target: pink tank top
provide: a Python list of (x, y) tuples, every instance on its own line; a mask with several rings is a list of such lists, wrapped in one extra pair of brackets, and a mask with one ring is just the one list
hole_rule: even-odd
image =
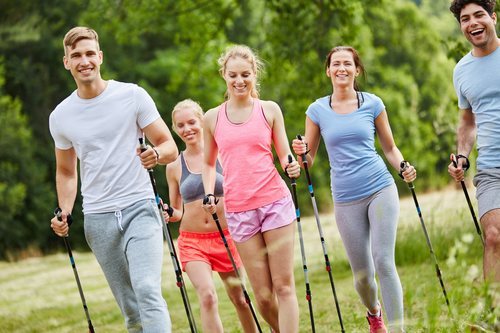
[(288, 188), (275, 167), (271, 148), (272, 140), (272, 131), (265, 117), (259, 99), (254, 99), (254, 104), (252, 112), (248, 120), (240, 124), (234, 124), (228, 119), (226, 110), (227, 102), (223, 103), (219, 108), (217, 123), (214, 132), (214, 138), (218, 147), (220, 160), (223, 170), (223, 187), (225, 195), (225, 209), (229, 212), (240, 212), (255, 209), (274, 202), (288, 195)]

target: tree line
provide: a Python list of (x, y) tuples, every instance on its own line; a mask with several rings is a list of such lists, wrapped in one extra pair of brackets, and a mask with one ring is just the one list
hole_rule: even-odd
[[(170, 110), (180, 100), (190, 98), (199, 102), (205, 110), (223, 101), (225, 86), (218, 73), (217, 59), (228, 45), (239, 43), (251, 46), (266, 63), (261, 83), (261, 99), (273, 99), (283, 110), (289, 140), (304, 131), (305, 111), (312, 101), (331, 92), (331, 86), (324, 70), (324, 57), (334, 45), (351, 45), (358, 49), (369, 74), (361, 82), (361, 89), (377, 94), (384, 100), (396, 142), (406, 158), (416, 166), (419, 175), (418, 190), (437, 189), (450, 181), (446, 173), (449, 153), (455, 149), (455, 132), (458, 116), (451, 76), (455, 63), (468, 50), (457, 24), (449, 10), (447, 1), (417, 0), (175, 0), (76, 0), (18, 1), (0, 0), (0, 149), (0, 259), (12, 260), (27, 255), (52, 252), (61, 244), (48, 225), (56, 204), (54, 146), (48, 130), (48, 116), (55, 106), (75, 89), (73, 78), (62, 66), (62, 39), (67, 30), (76, 25), (90, 26), (98, 32), (104, 56), (102, 69), (103, 78), (138, 83), (150, 93), (167, 124), (171, 124)], [(311, 171), (320, 210), (331, 210), (328, 157), (322, 149)], [(72, 241), (78, 247), (85, 248), (80, 196), (73, 212), (76, 224), (72, 228)], [(161, 196), (168, 197), (163, 167), (155, 170)], [(300, 201), (306, 203), (308, 195), (304, 181)], [(309, 207), (303, 207), (303, 213), (308, 213)]]

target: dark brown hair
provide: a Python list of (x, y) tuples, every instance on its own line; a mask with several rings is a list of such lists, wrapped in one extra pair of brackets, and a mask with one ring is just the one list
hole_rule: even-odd
[(495, 11), (496, 0), (453, 0), (451, 4), (449, 9), (454, 15), (458, 22), (460, 22), (460, 17), (462, 9), (467, 5), (472, 3), (481, 6), (491, 17)]

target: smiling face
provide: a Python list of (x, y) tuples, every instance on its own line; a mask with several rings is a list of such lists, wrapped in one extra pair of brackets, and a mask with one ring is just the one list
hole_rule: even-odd
[(186, 107), (178, 109), (173, 113), (173, 120), (174, 130), (185, 143), (186, 145), (191, 144), (199, 143), (202, 139), (203, 132), (202, 131), (202, 122), (200, 114), (196, 113), (192, 108)]
[(223, 77), (226, 82), (228, 95), (231, 97), (246, 97), (251, 95), (253, 90), (256, 83), (256, 77), (253, 68), (252, 64), (247, 60), (241, 57), (232, 57), (227, 60), (225, 68)]
[(495, 12), (490, 16), (484, 8), (474, 3), (470, 3), (462, 8), (460, 15), (460, 23), (461, 31), (474, 48), (480, 50), (495, 47), (498, 43), (495, 28), (497, 18)]
[(333, 86), (338, 88), (345, 87), (354, 87), (355, 79), (359, 72), (354, 60), (353, 53), (347, 50), (341, 50), (331, 54), (329, 66), (326, 69), (326, 73), (328, 77), (330, 77)]
[(74, 44), (74, 47), (66, 46), (66, 53), (63, 59), (65, 68), (70, 71), (78, 86), (83, 85), (90, 85), (100, 78), (100, 66), (103, 60), (103, 56), (102, 51), (100, 51), (96, 40), (88, 39), (81, 39)]

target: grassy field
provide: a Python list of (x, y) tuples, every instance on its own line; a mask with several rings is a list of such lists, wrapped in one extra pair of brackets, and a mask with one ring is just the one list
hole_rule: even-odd
[[(444, 191), (417, 195), (441, 270), (453, 313), (449, 314), (411, 196), (401, 199), (401, 214), (396, 252), (398, 269), (402, 281), (405, 300), (405, 319), (408, 332), (495, 332), (494, 323), (499, 316), (499, 308), (494, 314), (491, 309), (492, 299), (500, 297), (498, 288), (485, 286), (482, 280), (482, 247), (475, 230), (462, 192), (454, 189)], [(85, 332), (87, 325), (73, 274), (65, 252), (56, 255), (28, 259), (14, 263), (0, 262), (0, 332)], [(317, 332), (340, 332), (339, 324), (314, 218), (302, 217), (302, 221)], [(365, 311), (353, 287), (352, 277), (342, 244), (334, 223), (333, 214), (326, 214), (321, 217), (346, 332), (368, 332)], [(92, 254), (88, 253), (73, 253), (96, 332), (125, 332), (123, 321), (102, 273)], [(179, 291), (176, 286), (171, 262), (165, 245), (165, 262), (163, 282), (163, 292), (169, 306), (174, 332), (190, 332)], [(311, 332), (300, 252), (297, 239), (295, 272), (297, 293), (300, 307), (300, 332)], [(223, 290), (220, 280), (215, 275), (218, 291), (221, 316), (226, 332), (241, 332), (236, 314)], [(196, 321), (200, 328), (199, 309), (193, 287), (184, 274)]]

